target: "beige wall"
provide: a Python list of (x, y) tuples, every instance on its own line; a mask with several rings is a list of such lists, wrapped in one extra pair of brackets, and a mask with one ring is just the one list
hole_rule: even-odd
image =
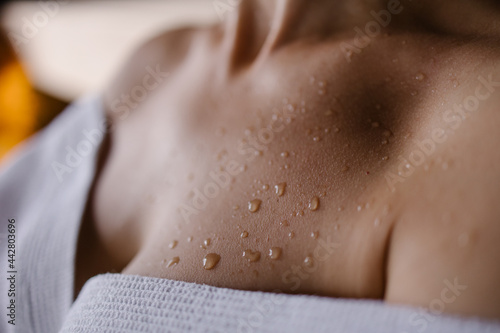
[[(53, 12), (46, 23), (39, 21), (40, 28), (34, 33), (26, 27), (26, 20), (32, 23), (36, 15), (44, 12), (38, 1), (30, 2), (15, 2), (8, 6), (1, 19), (1, 24), (11, 37), (20, 37), (24, 44), (19, 44), (18, 54), (24, 63), (28, 74), (34, 85), (40, 89), (60, 98), (71, 100), (83, 94), (98, 90), (106, 84), (118, 69), (132, 49), (145, 39), (164, 30), (188, 24), (209, 24), (219, 20), (214, 8), (214, 0), (174, 0), (172, 1), (77, 1), (51, 8)], [(43, 15), (37, 19), (43, 19)]]

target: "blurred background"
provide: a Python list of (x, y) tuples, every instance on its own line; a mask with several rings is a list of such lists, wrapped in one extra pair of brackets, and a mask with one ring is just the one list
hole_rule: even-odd
[(83, 1), (8, 1), (0, 4), (0, 163), (6, 159), (7, 154), (13, 147), (45, 126), (72, 101), (86, 94), (97, 92), (107, 85), (123, 64), (134, 48), (147, 39), (166, 30), (186, 25), (203, 25), (217, 22), (220, 18), (215, 7), (218, 2), (225, 3), (230, 0), (174, 0), (152, 1)]

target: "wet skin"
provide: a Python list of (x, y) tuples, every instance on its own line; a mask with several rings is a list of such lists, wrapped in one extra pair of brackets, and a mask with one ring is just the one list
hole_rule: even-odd
[[(239, 289), (308, 293), (329, 296), (384, 299), (392, 303), (427, 306), (435, 299), (442, 299), (446, 312), (500, 318), (500, 292), (496, 285), (500, 277), (500, 209), (496, 203), (500, 192), (500, 156), (497, 145), (500, 135), (500, 41), (492, 23), (500, 16), (496, 6), (488, 3), (458, 5), (450, 9), (443, 5), (404, 3), (389, 25), (358, 52), (346, 53), (346, 43), (358, 46), (353, 28), (374, 20), (369, 11), (387, 8), (387, 2), (359, 1), (359, 7), (338, 3), (276, 1), (276, 9), (271, 3), (245, 1), (226, 23), (204, 29), (184, 29), (161, 35), (141, 47), (106, 94), (107, 114), (113, 125), (101, 155), (102, 167), (96, 178), (83, 223), (79, 246), (76, 283), (77, 291), (90, 276), (109, 271), (187, 281)], [(138, 85), (152, 88), (139, 104), (130, 97), (128, 109), (122, 99)], [(204, 268), (204, 257), (212, 252), (221, 258), (211, 269)], [(157, 86), (147, 67), (170, 73), (156, 76), (163, 82)], [(285, 183), (283, 192), (278, 195), (274, 186)], [(480, 22), (493, 29), (481, 30)]]

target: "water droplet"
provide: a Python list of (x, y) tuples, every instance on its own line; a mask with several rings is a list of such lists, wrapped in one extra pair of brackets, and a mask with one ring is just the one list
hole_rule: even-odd
[(313, 139), (313, 141), (317, 142), (321, 141), (321, 137), (317, 136), (316, 135)]
[(192, 242), (193, 238), (192, 236), (189, 236), (187, 239), (188, 242)]
[(263, 190), (266, 191), (269, 189), (269, 185), (268, 184), (264, 184), (262, 187)]
[(442, 165), (442, 169), (445, 171), (448, 170), (449, 166), (450, 165), (446, 162), (445, 161)]
[(247, 170), (247, 166), (246, 165), (242, 165), (241, 167), (240, 165), (240, 171), (243, 172)]
[(382, 157), (382, 160), (385, 161), (389, 160), (389, 156), (386, 156)]
[(345, 209), (344, 208), (343, 206), (339, 206), (337, 210), (339, 211), (337, 212), (341, 212)]
[(308, 206), (311, 211), (316, 211), (319, 207), (319, 198), (317, 197), (315, 197), (311, 199)]
[(287, 151), (285, 151), (281, 153), (281, 157), (285, 158), (289, 156), (289, 152)]
[(319, 95), (324, 95), (325, 94), (325, 90), (324, 89), (320, 89), (318, 92)]
[(380, 219), (378, 218), (377, 217), (374, 221), (374, 226), (376, 227), (380, 225)]
[(336, 127), (335, 126), (334, 131), (335, 133), (339, 133), (340, 132), (340, 128)]
[(253, 251), (249, 249), (248, 249), (243, 252), (243, 257), (247, 259), (248, 259), (249, 262), (256, 262), (260, 260), (261, 254), (259, 251)]
[(263, 152), (259, 150), (256, 150), (254, 153), (255, 156), (262, 156), (263, 154)]
[(417, 81), (421, 81), (425, 79), (425, 75), (422, 73), (418, 73), (415, 77), (415, 78)]
[(323, 81), (319, 81), (318, 84), (319, 87), (324, 87), (325, 86), (325, 82)]
[(284, 227), (288, 226), (288, 224), (289, 226), (288, 221), (284, 220), (280, 222), (280, 225)]
[(328, 109), (325, 113), (325, 116), (329, 116), (333, 115), (333, 111), (329, 109), (329, 111)]
[(281, 256), (282, 252), (282, 249), (278, 247), (272, 247), (269, 251), (269, 255), (270, 259), (274, 260), (278, 260)]
[(417, 91), (413, 91), (409, 94), (411, 94), (411, 96), (415, 96), (419, 93)]
[(311, 76), (309, 81), (311, 85), (312, 84), (315, 82), (315, 77), (313, 76)]
[(290, 239), (293, 239), (295, 237), (295, 233), (294, 232), (290, 232), (288, 236), (289, 236)]
[(338, 231), (340, 227), (338, 224), (335, 224), (334, 226), (334, 230)]
[(311, 232), (311, 238), (316, 239), (319, 237), (319, 232)]
[(166, 266), (167, 268), (168, 266), (168, 268), (178, 264), (180, 260), (180, 258), (179, 257), (175, 257), (168, 261), (168, 262)]
[(249, 211), (253, 213), (258, 211), (262, 202), (262, 201), (258, 199), (254, 199), (248, 203), (248, 207)]
[(280, 197), (284, 195), (285, 189), (287, 185), (286, 183), (281, 183), (277, 185), (275, 185), (275, 191), (278, 197)]
[(219, 262), (221, 258), (220, 255), (213, 253), (208, 253), (203, 259), (203, 265), (204, 269), (209, 270), (213, 269)]
[(393, 133), (389, 130), (385, 130), (383, 133), (383, 136), (388, 137), (390, 137), (392, 134)]
[(324, 131), (326, 133), (328, 133), (332, 130), (330, 128), (326, 128)]
[(314, 264), (314, 259), (311, 257), (309, 256), (304, 259), (304, 265), (308, 267), (312, 267)]
[(390, 142), (386, 139), (385, 139), (384, 140), (383, 139), (381, 143), (383, 144), (381, 145), (386, 145)]
[(376, 128), (380, 127), (380, 123), (378, 122), (372, 122), (372, 128)]
[(207, 247), (211, 244), (211, 240), (212, 239), (208, 238), (207, 239), (206, 238), (200, 246), (201, 248), (205, 249), (209, 248)]
[(249, 234), (248, 233), (247, 231), (243, 231), (240, 236), (242, 238), (247, 238)]
[(360, 204), (358, 207), (357, 205), (357, 211), (360, 212), (361, 212), (363, 208)]
[(169, 244), (169, 248), (172, 249), (174, 249), (178, 244), (178, 242), (179, 241), (175, 240), (173, 241)]

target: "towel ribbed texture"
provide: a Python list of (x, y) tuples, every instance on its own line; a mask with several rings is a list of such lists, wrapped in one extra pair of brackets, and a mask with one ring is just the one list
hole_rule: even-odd
[[(162, 279), (116, 274), (98, 275), (88, 281), (73, 307), (61, 332), (250, 332), (328, 332), (341, 333), (352, 332), (367, 333), (371, 332), (388, 333), (419, 332), (417, 327), (410, 325), (409, 318), (416, 313), (416, 308), (389, 306), (377, 301), (337, 299), (312, 296), (287, 295), (236, 290)], [(476, 320), (440, 316), (433, 319), (424, 332), (431, 333), (499, 332), (500, 326)]]
[[(7, 251), (6, 236), (8, 219), (16, 219), (16, 259), (15, 263), (17, 272), (16, 285), (16, 326), (7, 324), (6, 310), (0, 312), (0, 332), (19, 332), (34, 333), (57, 332), (60, 328), (72, 302), (73, 295), (74, 263), (77, 237), (81, 218), (95, 170), (96, 156), (103, 137), (93, 136), (93, 145), (83, 144), (90, 150), (85, 150), (86, 155), (67, 173), (61, 174), (60, 180), (53, 168), (54, 163), (67, 166), (66, 157), (68, 153), (67, 147), (75, 151), (82, 147), (82, 142), (89, 142), (83, 132), (99, 130), (104, 120), (100, 98), (93, 97), (84, 99), (69, 107), (44, 130), (17, 148), (0, 173), (0, 232), (4, 237), (0, 238), (0, 271), (7, 272)], [(0, 279), (0, 308), (4, 309), (8, 303), (6, 278)]]

